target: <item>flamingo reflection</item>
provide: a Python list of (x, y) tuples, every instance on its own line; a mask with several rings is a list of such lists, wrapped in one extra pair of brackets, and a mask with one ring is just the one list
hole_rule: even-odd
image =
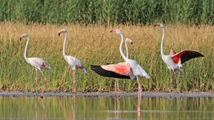
[(72, 110), (73, 116), (73, 120), (76, 120), (76, 104), (75, 99), (76, 101), (76, 96), (73, 96), (72, 99)]
[[(44, 99), (42, 99), (37, 96), (36, 95), (35, 109), (35, 114), (36, 120), (41, 119), (46, 119), (46, 115), (47, 117), (46, 112), (46, 111), (44, 103)], [(42, 109), (43, 113), (43, 117), (40, 117), (38, 113), (38, 111), (40, 111), (38, 108), (39, 103), (38, 105), (38, 103), (40, 99), (41, 101)]]
[(138, 95), (137, 108), (137, 120), (140, 120), (141, 108), (140, 110), (141, 97), (141, 93), (139, 94)]

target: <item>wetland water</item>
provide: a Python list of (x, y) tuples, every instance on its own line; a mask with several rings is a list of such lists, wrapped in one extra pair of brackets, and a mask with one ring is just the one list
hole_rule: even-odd
[(106, 93), (96, 93), (88, 95), (84, 94), (78, 94), (74, 97), (73, 95), (67, 94), (57, 94), (54, 97), (54, 93), (50, 94), (45, 94), (45, 97), (42, 99), (37, 97), (33, 94), (20, 93), (20, 94), (15, 93), (10, 95), (5, 93), (3, 94), (0, 93), (0, 120), (52, 120), (214, 120), (214, 99), (213, 94), (208, 94), (204, 93), (198, 94), (183, 94), (183, 98), (176, 97), (180, 94), (174, 94), (174, 98), (170, 100), (167, 96), (167, 94), (162, 93), (154, 95), (154, 93), (150, 93), (142, 94), (146, 97), (142, 97), (140, 105), (141, 112), (137, 113), (138, 100), (136, 96), (137, 93), (125, 95), (126, 94), (121, 94), (122, 97), (115, 99), (113, 93), (110, 94)]

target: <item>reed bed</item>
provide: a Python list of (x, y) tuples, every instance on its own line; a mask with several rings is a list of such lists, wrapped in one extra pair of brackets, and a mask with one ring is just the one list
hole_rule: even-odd
[[(161, 59), (160, 50), (160, 45), (162, 33), (162, 29), (161, 28), (148, 25), (143, 26), (139, 25), (116, 25), (112, 27), (108, 27), (100, 25), (93, 25), (83, 26), (79, 24), (59, 25), (52, 25), (48, 24), (44, 25), (35, 23), (27, 25), (21, 23), (3, 22), (0, 25), (2, 29), (0, 29), (0, 41), (1, 49), (0, 53), (1, 57), (0, 62), (0, 89), (3, 91), (35, 91), (35, 71), (33, 67), (27, 64), (23, 57), (23, 53), (27, 39), (19, 40), (20, 35), (26, 32), (30, 35), (30, 39), (27, 57), (42, 57), (49, 63), (53, 70), (42, 70), (48, 79), (46, 86), (46, 91), (57, 92), (69, 92), (72, 88), (72, 70), (71, 68), (64, 59), (62, 53), (64, 34), (58, 36), (58, 31), (66, 27), (68, 34), (67, 46), (66, 50), (67, 54), (79, 58), (87, 68), (88, 73), (86, 75), (82, 70), (77, 70), (77, 91), (83, 92), (102, 91), (113, 91), (115, 78), (106, 78), (98, 75), (89, 69), (91, 64), (97, 65), (102, 64), (124, 62), (119, 52), (120, 36), (109, 32), (113, 28), (117, 28), (121, 30), (126, 38), (127, 37), (133, 40), (134, 44), (129, 46), (129, 54), (130, 58), (137, 60), (140, 65), (145, 69), (152, 78), (153, 79), (148, 80), (142, 77), (140, 81), (144, 91), (164, 91), (169, 89), (169, 71)], [(214, 38), (213, 36), (214, 30), (213, 26), (204, 25), (198, 26), (188, 26), (177, 24), (165, 24), (166, 31), (165, 42), (165, 54), (168, 54), (170, 49), (174, 49), (177, 52), (184, 49), (191, 49), (201, 52), (205, 57), (191, 60), (183, 64), (184, 73), (177, 72), (173, 75), (175, 88), (180, 88), (185, 91), (213, 91), (213, 68), (213, 62)], [(134, 80), (120, 80), (120, 89), (124, 91), (137, 91), (137, 82)], [(44, 82), (43, 77), (39, 73), (39, 91), (43, 86)], [(180, 82), (176, 85), (176, 80)]]
[(54, 1), (34, 0), (5, 0), (1, 1), (0, 8), (0, 21), (19, 21), (28, 24), (34, 22), (44, 24), (48, 23), (51, 24), (67, 24), (71, 23), (88, 24), (100, 24), (109, 26), (115, 24), (124, 24), (129, 23), (133, 25), (139, 24), (153, 24), (154, 21), (159, 20), (169, 23), (195, 24), (207, 24), (214, 25), (214, 0), (178, 0), (139, 0), (99, 0), (101, 1), (93, 0), (58, 0)]

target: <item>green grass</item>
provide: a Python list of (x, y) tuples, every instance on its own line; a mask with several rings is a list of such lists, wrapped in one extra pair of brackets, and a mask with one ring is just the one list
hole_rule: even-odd
[[(120, 36), (109, 32), (114, 27), (105, 27), (101, 25), (95, 25), (81, 26), (80, 24), (62, 25), (48, 25), (34, 24), (26, 25), (19, 23), (3, 22), (5, 23), (0, 23), (1, 28), (0, 33), (1, 56), (0, 63), (0, 89), (6, 91), (35, 91), (35, 71), (33, 67), (27, 64), (23, 57), (23, 53), (27, 39), (19, 40), (20, 35), (26, 32), (30, 35), (30, 40), (27, 57), (42, 57), (49, 63), (53, 70), (42, 70), (48, 79), (48, 82), (46, 86), (46, 91), (51, 91), (55, 92), (60, 91), (66, 92), (72, 90), (72, 70), (63, 57), (62, 53), (64, 34), (61, 37), (56, 34), (63, 28), (67, 28), (68, 34), (67, 47), (66, 51), (68, 55), (74, 56), (81, 60), (87, 68), (88, 72), (86, 75), (82, 70), (77, 70), (77, 91), (113, 91), (115, 78), (106, 78), (98, 75), (89, 69), (91, 64), (96, 64), (116, 63), (124, 61), (119, 52)], [(179, 82), (180, 88), (186, 91), (192, 90), (207, 91), (213, 90), (213, 49), (214, 42), (213, 34), (214, 30), (212, 26), (202, 25), (200, 27), (180, 25), (169, 25), (165, 25), (166, 30), (165, 43), (165, 54), (168, 54), (170, 49), (172, 48), (177, 52), (184, 49), (191, 49), (201, 52), (206, 57), (191, 60), (183, 64), (184, 73), (175, 72), (174, 83), (176, 78)], [(168, 89), (169, 77), (169, 71), (161, 59), (160, 50), (160, 45), (162, 32), (161, 28), (150, 26), (115, 25), (114, 28), (118, 28), (123, 32), (124, 36), (133, 40), (134, 44), (129, 46), (129, 54), (130, 58), (137, 60), (140, 65), (145, 69), (152, 78), (149, 81), (144, 78), (140, 80), (144, 91), (164, 91)], [(137, 82), (133, 80), (120, 80), (120, 89), (127, 91), (137, 91)], [(44, 80), (40, 73), (39, 76), (39, 90), (41, 90)]]
[(55, 0), (51, 2), (50, 1), (36, 0), (2, 0), (0, 6), (0, 21), (2, 22), (7, 21), (20, 22), (28, 24), (32, 23), (32, 22), (44, 24), (63, 24), (76, 23), (88, 25), (89, 24), (100, 24), (108, 26), (116, 24), (129, 24), (133, 25), (142, 24), (152, 24), (156, 21), (161, 21), (165, 23), (171, 23), (194, 24), (198, 25), (203, 24), (207, 24), (214, 25), (214, 0), (197, 0), (199, 1), (191, 0), (153, 0), (98, 0)]

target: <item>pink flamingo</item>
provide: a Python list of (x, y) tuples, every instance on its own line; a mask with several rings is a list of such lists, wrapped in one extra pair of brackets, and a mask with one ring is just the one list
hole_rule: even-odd
[(65, 29), (63, 29), (58, 32), (58, 36), (60, 36), (61, 33), (65, 33), (65, 35), (63, 47), (63, 54), (64, 58), (68, 63), (71, 67), (73, 71), (73, 92), (76, 92), (76, 70), (77, 68), (81, 69), (86, 73), (87, 73), (86, 69), (80, 60), (72, 56), (70, 56), (66, 55), (65, 51), (66, 47), (66, 42), (68, 34), (67, 30)]
[[(131, 39), (127, 38), (125, 39), (126, 43), (125, 41), (126, 54), (127, 59), (128, 57), (128, 47), (127, 43), (128, 41), (131, 45), (133, 43)], [(116, 77), (115, 84), (115, 92), (118, 91), (120, 91), (119, 86), (119, 81)]]
[[(36, 72), (36, 92), (37, 94), (38, 80), (38, 70), (40, 71), (44, 78), (45, 82), (46, 82), (47, 79), (46, 78), (43, 73), (41, 69), (45, 68), (47, 69), (51, 69), (51, 68), (48, 64), (43, 58), (39, 58), (35, 57), (27, 58), (26, 53), (27, 55), (27, 50), (30, 39), (28, 34), (26, 33), (22, 34), (20, 37), (20, 41), (23, 37), (27, 37), (27, 40), (24, 53), (24, 57), (27, 62), (28, 63), (35, 68)], [(42, 90), (41, 97), (42, 99), (43, 97), (43, 92)]]
[(157, 23), (153, 26), (159, 26), (161, 27), (163, 31), (161, 45), (161, 53), (162, 59), (166, 64), (168, 68), (170, 71), (170, 91), (172, 91), (172, 72), (176, 70), (183, 72), (182, 65), (185, 62), (193, 58), (199, 57), (203, 57), (204, 56), (200, 53), (196, 51), (191, 50), (187, 50), (187, 49), (177, 53), (173, 50), (171, 50), (169, 55), (165, 55), (164, 52), (164, 48), (163, 50), (164, 45), (164, 41), (165, 31), (164, 25), (161, 23)]
[(127, 58), (124, 54), (122, 50), (122, 46), (124, 42), (124, 38), (122, 32), (118, 29), (114, 29), (110, 31), (120, 35), (121, 37), (121, 41), (119, 49), (122, 56), (125, 61), (126, 62), (116, 64), (102, 65), (91, 65), (91, 69), (97, 73), (98, 74), (102, 76), (109, 77), (121, 78), (130, 79), (136, 79), (138, 83), (138, 97), (142, 96), (141, 95), (142, 89), (139, 81), (139, 77), (143, 76), (147, 78), (148, 79), (150, 79), (150, 77), (142, 67), (138, 64), (136, 60), (134, 60)]

